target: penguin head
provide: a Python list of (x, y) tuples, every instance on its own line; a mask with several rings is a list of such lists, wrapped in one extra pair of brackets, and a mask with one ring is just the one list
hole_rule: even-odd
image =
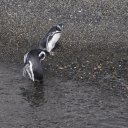
[(56, 28), (58, 31), (62, 31), (63, 27), (63, 23), (61, 23), (57, 25)]

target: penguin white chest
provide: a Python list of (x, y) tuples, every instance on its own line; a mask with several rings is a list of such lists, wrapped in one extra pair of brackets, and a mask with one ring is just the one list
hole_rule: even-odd
[(57, 33), (57, 35), (56, 33), (48, 43), (47, 48), (48, 53), (49, 51), (50, 53), (53, 48), (54, 48), (56, 43), (59, 39), (61, 35), (61, 33)]

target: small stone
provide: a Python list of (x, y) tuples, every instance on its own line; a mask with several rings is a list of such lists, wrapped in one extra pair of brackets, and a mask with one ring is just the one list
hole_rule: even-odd
[(79, 13), (82, 12), (82, 9), (78, 11)]
[(63, 70), (64, 68), (65, 67), (60, 67), (62, 66), (58, 67), (58, 69)]
[(83, 79), (82, 75), (81, 77), (80, 75), (80, 79)]
[(67, 68), (67, 66), (64, 66), (64, 68)]
[(96, 66), (95, 68), (94, 66), (94, 70), (97, 70)]
[(101, 69), (101, 65), (98, 65), (98, 69)]

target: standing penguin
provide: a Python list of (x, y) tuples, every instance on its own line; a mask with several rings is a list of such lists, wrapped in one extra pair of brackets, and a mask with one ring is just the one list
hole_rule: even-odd
[(24, 77), (27, 76), (33, 81), (35, 82), (36, 81), (40, 82), (43, 81), (43, 70), (42, 66), (41, 61), (44, 60), (46, 55), (44, 51), (40, 49), (35, 49), (33, 50), (32, 50), (24, 55), (24, 65), (25, 65), (23, 69), (23, 75)]
[(61, 35), (62, 30), (63, 28), (63, 24), (61, 24), (63, 23), (59, 24), (55, 26), (54, 26), (49, 30), (45, 36), (39, 43), (39, 48), (45, 50), (46, 51), (51, 55), (55, 54), (52, 52), (52, 50), (55, 46)]

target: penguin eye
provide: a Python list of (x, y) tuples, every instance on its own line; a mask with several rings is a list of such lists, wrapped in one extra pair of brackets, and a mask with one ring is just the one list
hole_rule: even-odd
[(59, 25), (58, 27), (57, 25), (56, 30), (61, 31), (61, 27)]
[(61, 31), (63, 28), (63, 24), (61, 23), (56, 26), (57, 28), (57, 30)]
[(41, 52), (39, 55), (39, 59), (42, 60), (46, 59), (45, 58), (45, 52)]
[(44, 58), (44, 54), (43, 54), (39, 56), (40, 60), (42, 58)]

